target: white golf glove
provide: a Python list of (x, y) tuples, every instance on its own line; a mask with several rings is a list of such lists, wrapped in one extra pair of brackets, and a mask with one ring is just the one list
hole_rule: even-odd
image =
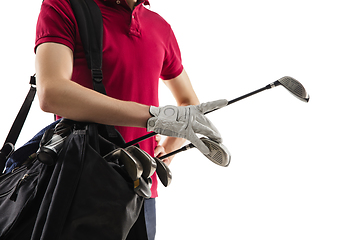
[(147, 124), (147, 131), (153, 131), (163, 135), (188, 139), (197, 148), (204, 154), (209, 154), (209, 150), (196, 134), (201, 134), (215, 141), (220, 143), (222, 142), (221, 135), (209, 119), (204, 116), (204, 114), (215, 109), (221, 108), (227, 105), (228, 101), (224, 99), (205, 103), (195, 106), (191, 105), (187, 106), (172, 106), (158, 107), (150, 106), (150, 113), (153, 117), (149, 118)]

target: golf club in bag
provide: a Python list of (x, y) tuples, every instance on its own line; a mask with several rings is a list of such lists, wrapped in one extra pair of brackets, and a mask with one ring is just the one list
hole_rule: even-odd
[[(192, 144), (188, 144), (182, 148), (165, 155), (158, 158), (153, 158), (146, 152), (135, 146), (130, 146), (125, 149), (121, 148), (116, 149), (105, 155), (103, 158), (109, 162), (116, 160), (125, 167), (127, 173), (134, 183), (134, 190), (141, 196), (149, 199), (151, 193), (149, 188), (152, 186), (143, 183), (144, 180), (149, 181), (152, 174), (156, 171), (159, 178), (163, 185), (166, 187), (170, 185), (172, 178), (172, 174), (169, 168), (162, 160), (178, 153), (196, 147)], [(225, 167), (229, 165), (231, 157), (230, 153), (225, 146), (220, 143), (215, 142), (202, 136), (201, 141), (209, 148), (210, 152), (206, 157), (217, 165)], [(148, 188), (148, 194), (145, 193)]]

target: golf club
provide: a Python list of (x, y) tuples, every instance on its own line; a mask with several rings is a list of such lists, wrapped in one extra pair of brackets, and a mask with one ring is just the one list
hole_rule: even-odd
[[(123, 164), (126, 173), (131, 179), (133, 183), (133, 187), (136, 194), (147, 199), (151, 197), (151, 188), (152, 182), (151, 178), (144, 175), (143, 170), (142, 162), (136, 157), (132, 153), (136, 153), (137, 156), (139, 156), (139, 152), (135, 146), (132, 146), (131, 153), (126, 150), (120, 148), (115, 150), (104, 156), (104, 160), (110, 161), (109, 164), (111, 166), (117, 171), (121, 171), (120, 165), (112, 161), (116, 160)], [(144, 161), (148, 172), (147, 174), (150, 175), (150, 172), (154, 173), (153, 167), (153, 163), (149, 163), (153, 161), (156, 165), (155, 160), (151, 159), (151, 161)], [(140, 159), (145, 157), (140, 156)], [(147, 158), (142, 160), (148, 160)]]
[[(286, 76), (278, 80), (272, 83), (271, 83), (264, 87), (252, 92), (242, 96), (229, 101), (228, 102), (227, 106), (234, 103), (251, 96), (261, 92), (265, 90), (271, 89), (280, 85), (284, 87), (286, 89), (293, 95), (297, 98), (302, 101), (307, 102), (309, 101), (310, 97), (301, 83), (292, 77)], [(123, 146), (125, 148), (132, 145), (154, 136), (158, 134), (154, 132), (152, 132), (139, 138), (133, 140), (127, 143)], [(218, 109), (216, 109), (205, 113), (203, 114), (207, 114), (216, 110)]]
[(119, 148), (112, 151), (104, 156), (104, 159), (109, 162), (117, 159), (123, 164), (127, 172), (130, 177), (134, 182), (134, 189), (137, 190), (138, 186), (141, 182), (140, 178), (148, 179), (156, 172), (162, 184), (166, 187), (171, 183), (172, 178), (172, 174), (170, 170), (166, 164), (162, 161), (156, 158), (151, 157), (148, 153), (135, 146), (130, 146), (125, 149)]
[(307, 102), (309, 102), (310, 98), (310, 97), (301, 83), (292, 77), (286, 76), (282, 78), (272, 83), (271, 83), (264, 87), (252, 92), (237, 98), (230, 101), (229, 101), (227, 105), (229, 105), (243, 99), (266, 90), (271, 89), (277, 86), (281, 85), (297, 98), (302, 101)]

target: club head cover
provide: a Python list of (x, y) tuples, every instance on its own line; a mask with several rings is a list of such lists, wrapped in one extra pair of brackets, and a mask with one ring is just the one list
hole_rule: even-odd
[(43, 135), (39, 145), (40, 146), (37, 152), (37, 159), (41, 162), (45, 164), (50, 166), (54, 165), (56, 161), (57, 155), (56, 153), (50, 150), (49, 150), (45, 147), (44, 146), (50, 141), (54, 134), (54, 129), (48, 129)]
[(134, 190), (136, 194), (146, 199), (148, 199), (150, 198), (152, 194), (151, 193), (151, 188), (152, 182), (151, 178), (145, 179), (141, 177), (140, 178), (134, 181)]
[(160, 180), (165, 187), (169, 186), (172, 180), (172, 174), (170, 170), (166, 164), (161, 160), (157, 158), (154, 158), (157, 164), (156, 172)]
[(126, 151), (133, 157), (140, 161), (143, 167), (143, 170), (142, 177), (146, 179), (151, 177), (154, 173), (156, 170), (157, 165), (156, 162), (148, 153), (141, 149), (135, 146), (130, 146), (126, 148)]

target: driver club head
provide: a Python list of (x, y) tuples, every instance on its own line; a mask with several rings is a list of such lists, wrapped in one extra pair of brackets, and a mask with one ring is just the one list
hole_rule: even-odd
[(143, 167), (143, 171), (142, 175), (145, 179), (149, 178), (153, 175), (156, 170), (157, 165), (156, 162), (148, 153), (141, 149), (137, 147), (132, 145), (132, 146), (127, 147), (126, 150), (130, 155), (140, 161)]
[(304, 87), (300, 82), (293, 78), (288, 76), (286, 76), (280, 79), (275, 82), (274, 83), (275, 86), (281, 85), (286, 88), (289, 92), (302, 101), (307, 102), (309, 102), (310, 97), (308, 93), (306, 91)]
[(201, 138), (201, 139), (204, 144), (209, 148), (210, 152), (209, 154), (203, 155), (205, 156), (214, 163), (220, 166), (226, 167), (230, 164), (231, 156), (230, 152), (229, 151), (223, 144), (219, 143), (216, 142), (204, 137)]
[(119, 164), (123, 164), (130, 178), (134, 181), (135, 181), (140, 178), (143, 172), (143, 167), (140, 161), (132, 157), (130, 153), (129, 153), (124, 149), (120, 148), (111, 152), (105, 156), (104, 155), (104, 159), (108, 161), (112, 161), (113, 159), (117, 159), (119, 162)]
[(165, 187), (169, 186), (172, 180), (172, 174), (170, 170), (166, 164), (161, 160), (157, 158), (154, 158), (157, 164), (156, 172), (160, 180)]

